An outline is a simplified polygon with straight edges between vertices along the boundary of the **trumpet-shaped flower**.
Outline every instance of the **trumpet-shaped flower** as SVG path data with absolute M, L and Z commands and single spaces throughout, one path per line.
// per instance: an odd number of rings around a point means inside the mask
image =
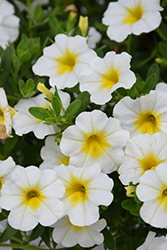
M 66 87 L 72 87 L 78 83 L 78 77 L 81 72 L 85 69 L 89 67 L 89 62 L 97 55 L 94 51 L 88 48 L 88 46 L 86 42 L 86 38 L 78 35 L 74 37 L 69 37 L 64 34 L 58 34 L 55 38 L 55 43 L 48 47 L 44 49 L 44 56 L 40 57 L 33 67 L 34 73 L 41 76 L 45 75 L 50 77 L 49 81 L 51 86 L 55 86 L 56 85 L 58 89 L 62 89 Z
M 55 168 L 56 173 L 57 172 L 58 177 L 62 180 L 66 190 L 64 196 L 62 200 L 64 203 L 65 215 L 67 214 L 71 223 L 76 226 L 88 226 L 96 222 L 99 218 L 99 211 L 98 206 L 103 205 L 108 206 L 112 202 L 113 198 L 111 191 L 113 187 L 113 180 L 106 175 L 107 174 L 101 173 L 100 167 L 98 163 L 95 163 L 87 168 L 77 168 L 71 165 L 67 167 L 63 165 Z
M 44 160 L 42 164 L 40 165 L 40 169 L 44 169 L 49 168 L 53 169 L 56 166 L 60 166 L 58 165 L 64 164 L 66 167 L 69 163 L 69 157 L 65 155 L 61 152 L 60 148 L 57 144 L 54 137 L 52 136 L 48 136 L 45 141 L 45 145 L 42 147 L 41 152 L 41 158 Z
M 147 236 L 145 241 L 144 244 L 137 248 L 136 250 L 166 250 L 167 248 L 167 238 L 165 236 L 155 237 L 156 233 L 151 231 L 150 231 Z
M 10 137 L 12 126 L 12 121 L 11 117 L 10 110 L 6 96 L 5 92 L 3 88 L 0 88 L 0 139 L 5 139 L 9 137 Z
M 56 243 L 60 243 L 64 246 L 67 247 L 71 247 L 77 244 L 77 242 L 80 246 L 85 247 L 90 247 L 94 245 L 98 245 L 102 244 L 104 239 L 103 234 L 99 232 L 104 229 L 106 225 L 106 221 L 103 219 L 98 220 L 97 222 L 89 226 L 80 227 L 78 226 L 74 226 L 70 221 L 67 216 L 66 216 L 54 223 L 54 229 L 52 235 L 53 239 Z
M 103 172 L 108 173 L 115 171 L 122 162 L 123 157 L 124 153 L 122 148 L 126 145 L 125 144 L 129 137 L 129 132 L 122 129 L 118 120 L 113 118 L 108 118 L 105 113 L 99 110 L 94 110 L 91 112 L 84 112 L 79 115 L 76 119 L 76 125 L 70 126 L 63 132 L 62 137 L 60 144 L 61 151 L 66 155 L 70 157 L 70 164 L 71 164 L 77 167 L 87 167 L 95 162 L 99 163 Z
M 30 166 L 25 168 L 20 166 L 16 166 L 11 175 L 11 178 L 4 183 L 1 193 L 0 204 L 3 208 L 7 210 L 11 210 L 8 219 L 9 224 L 15 229 L 19 229 L 23 231 L 27 231 L 32 229 L 39 223 L 44 226 L 49 226 L 54 223 L 63 216 L 64 209 L 63 208 L 63 203 L 60 199 L 64 196 L 65 189 L 62 181 L 57 179 L 56 172 L 53 170 L 49 169 L 41 171 L 41 170 L 34 166 Z
M 119 120 L 123 129 L 127 129 L 130 133 L 133 137 L 135 134 L 142 133 L 142 134 L 147 133 L 151 135 L 157 132 L 167 132 L 167 93 L 165 93 L 161 91 L 153 90 L 148 94 L 137 99 L 133 100 L 129 97 L 125 97 L 118 102 L 115 106 L 113 112 L 113 116 Z
M 0 193 L 2 188 L 2 187 L 5 182 L 10 178 L 12 170 L 13 170 L 15 166 L 15 162 L 13 161 L 12 157 L 8 157 L 6 160 L 2 161 L 0 161 Z
M 14 7 L 12 4 L 5 0 L 0 0 L 0 35 L 1 33 L 0 40 L 0 46 L 4 48 L 4 50 L 8 42 L 12 42 L 16 40 L 18 36 L 19 32 L 19 18 L 14 15 Z
M 164 162 L 167 163 L 167 134 L 165 133 L 160 132 L 152 135 L 146 134 L 140 134 L 135 136 L 128 140 L 125 150 L 125 154 L 122 165 L 120 167 L 118 171 L 120 175 L 119 177 L 121 181 L 124 185 L 129 185 L 130 182 L 133 182 L 133 184 L 136 184 L 140 182 L 140 178 L 146 171 L 150 169 L 154 170 L 157 165 Z
M 165 163 L 161 163 L 154 169 L 156 170 L 149 170 L 143 174 L 143 175 L 140 179 L 140 184 L 137 186 L 136 193 L 139 199 L 144 203 L 141 208 L 140 211 L 140 215 L 141 217 L 144 221 L 152 226 L 160 228 L 166 228 L 167 226 L 167 164 Z
M 51 103 L 46 100 L 44 94 L 39 94 L 38 96 L 27 99 L 22 99 L 15 105 L 15 109 L 18 111 L 13 117 L 13 128 L 14 128 L 17 135 L 21 136 L 30 132 L 31 131 L 33 131 L 36 137 L 40 139 L 43 139 L 46 135 L 50 134 L 54 134 L 60 130 L 55 126 L 57 125 L 48 125 L 44 124 L 43 120 L 41 120 L 31 115 L 28 111 L 30 107 L 41 107 L 47 109 L 50 107 Z M 69 94 L 61 91 L 59 91 L 59 93 L 62 103 L 62 104 L 65 109 L 68 105 L 66 104 L 70 102 Z
M 91 101 L 97 104 L 104 104 L 112 98 L 111 93 L 120 87 L 129 88 L 133 85 L 136 80 L 134 73 L 130 69 L 130 62 L 131 56 L 125 52 L 121 53 L 119 55 L 112 51 L 107 53 L 104 58 L 97 57 L 93 59 L 90 63 L 90 68 L 85 70 L 81 73 L 79 78 L 80 86 L 81 91 L 87 90 L 91 95 Z
M 121 42 L 125 40 L 129 34 L 139 35 L 142 33 L 148 33 L 156 29 L 160 25 L 162 17 L 159 12 L 164 9 L 160 6 L 160 0 L 119 0 L 116 2 L 110 2 L 107 9 L 104 13 L 104 16 L 102 20 L 103 23 L 108 26 L 107 33 L 108 37 L 112 40 L 119 42 Z

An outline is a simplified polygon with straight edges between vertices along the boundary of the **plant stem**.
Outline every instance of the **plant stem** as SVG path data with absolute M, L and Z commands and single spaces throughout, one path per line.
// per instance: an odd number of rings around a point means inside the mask
M 14 248 L 22 249 L 27 250 L 25 249 L 34 250 L 49 250 L 45 248 L 41 248 L 34 246 L 30 245 L 26 244 L 28 245 L 13 244 L 0 244 L 0 249 L 2 247 L 3 248 L 7 247 Z

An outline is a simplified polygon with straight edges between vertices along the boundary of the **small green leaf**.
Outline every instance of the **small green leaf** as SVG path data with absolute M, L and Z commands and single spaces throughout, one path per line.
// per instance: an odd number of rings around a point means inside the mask
M 106 228 L 102 231 L 102 232 L 104 236 L 104 246 L 106 249 L 113 250 L 115 249 L 115 241 L 110 231 Z
M 85 92 L 81 92 L 77 97 L 76 100 L 80 100 L 81 102 L 80 108 L 78 110 L 76 114 L 76 116 L 82 112 L 85 111 L 90 101 L 90 95 L 87 91 L 83 91 Z
M 34 80 L 30 78 L 30 80 L 29 78 L 26 82 L 26 89 L 33 89 L 34 87 Z
M 11 47 L 7 47 L 3 52 L 2 55 L 0 67 L 0 87 L 4 86 L 3 85 L 7 79 L 10 73 L 10 72 L 12 65 L 12 49 Z
M 145 82 L 143 89 L 143 93 L 147 93 L 151 90 L 155 88 L 157 76 L 154 72 L 153 74 L 149 76 Z
M 64 116 L 70 118 L 74 117 L 76 113 L 79 109 L 81 105 L 81 100 L 77 99 L 73 101 L 68 107 L 65 112 Z
M 154 84 L 157 84 L 159 80 L 159 67 L 157 63 L 155 63 L 151 65 L 147 73 L 147 77 L 145 78 L 147 78 L 153 74 L 155 73 L 156 75 L 156 83 Z
M 40 236 L 41 236 L 45 229 L 44 227 L 39 224 L 33 229 L 33 231 L 32 231 L 29 239 L 29 243 L 30 242 L 36 239 Z
M 52 106 L 57 116 L 58 118 L 61 112 L 61 100 L 56 96 L 54 96 L 51 101 Z
M 30 114 L 37 118 L 41 120 L 44 120 L 49 117 L 48 114 L 47 110 L 43 108 L 39 107 L 30 107 L 29 110 Z
M 167 44 L 163 42 L 160 42 L 159 45 L 159 49 L 162 56 L 166 59 L 167 59 Z
M 136 204 L 134 200 L 132 199 L 126 199 L 128 200 L 124 200 L 121 204 L 121 205 L 124 209 L 129 210 L 134 209 L 136 206 Z
M 3 152 L 5 157 L 9 156 L 11 151 L 15 146 L 18 140 L 18 136 L 16 135 L 12 136 L 14 137 L 8 138 L 5 140 L 4 148 L 4 152 Z
M 16 234 L 18 230 L 15 229 L 9 226 L 8 226 L 3 232 L 0 237 L 0 243 L 8 241 L 10 238 Z

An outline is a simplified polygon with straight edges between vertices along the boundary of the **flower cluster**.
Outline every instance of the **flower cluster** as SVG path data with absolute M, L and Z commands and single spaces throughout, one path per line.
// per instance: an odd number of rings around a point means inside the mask
M 103 244 L 105 249 L 154 250 L 165 250 L 167 246 L 167 81 L 166 71 L 167 63 L 167 26 L 165 14 L 166 1 L 150 0 L 86 1 L 83 6 L 79 3 L 64 1 L 40 0 L 29 1 L 13 0 L 13 5 L 5 0 L 0 0 L 0 121 L 0 221 L 7 220 L 7 229 L 2 229 L 0 223 L 0 247 L 6 247 L 2 243 L 10 239 L 12 249 L 18 249 L 26 244 L 26 249 L 43 249 L 40 244 L 44 243 L 49 249 L 55 249 L 57 244 L 80 249 Z M 38 238 L 40 242 L 38 246 L 32 246 L 30 242 Z

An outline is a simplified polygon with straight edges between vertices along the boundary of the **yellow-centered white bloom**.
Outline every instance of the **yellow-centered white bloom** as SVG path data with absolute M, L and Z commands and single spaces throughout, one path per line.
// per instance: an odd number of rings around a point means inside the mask
M 53 169 L 56 166 L 58 166 L 62 164 L 66 166 L 70 165 L 69 164 L 70 157 L 65 155 L 61 152 L 59 145 L 58 147 L 56 140 L 55 142 L 55 137 L 51 136 L 48 136 L 45 141 L 45 145 L 42 147 L 41 152 L 41 157 L 43 160 L 42 164 L 40 165 L 40 169 L 44 169 L 49 168 Z
M 124 152 L 122 148 L 126 145 L 125 144 L 129 137 L 128 131 L 122 129 L 118 120 L 111 117 L 109 119 L 106 114 L 99 110 L 94 110 L 91 112 L 84 112 L 79 115 L 76 119 L 76 125 L 70 126 L 63 132 L 62 137 L 60 144 L 60 148 L 63 154 L 70 156 L 70 164 L 79 167 L 87 167 L 95 162 L 99 163 L 103 172 L 108 173 L 115 171 L 122 162 Z
M 137 186 L 136 193 L 139 199 L 143 202 L 144 202 L 140 210 L 140 215 L 143 220 L 147 223 L 154 227 L 161 228 L 166 228 L 167 226 L 167 164 L 165 163 L 161 163 L 154 169 L 156 170 L 149 170 L 143 174 L 143 175 L 140 179 L 140 184 Z
M 8 42 L 12 42 L 16 40 L 19 34 L 19 18 L 14 15 L 14 7 L 12 4 L 5 0 L 0 0 L 0 46 L 4 48 L 5 50 L 5 48 L 8 43 Z
M 164 9 L 160 6 L 160 0 L 119 0 L 116 2 L 110 2 L 107 9 L 104 13 L 104 16 L 102 20 L 103 23 L 108 26 L 107 33 L 108 37 L 112 40 L 119 42 L 121 42 L 125 40 L 129 34 L 139 35 L 142 33 L 148 33 L 156 29 L 160 25 L 162 18 L 159 12 Z
M 33 68 L 34 73 L 41 76 L 45 75 L 50 77 L 49 80 L 51 87 L 56 85 L 58 89 L 63 89 L 66 87 L 72 87 L 78 83 L 78 77 L 81 72 L 85 69 L 89 67 L 89 62 L 97 55 L 94 51 L 88 48 L 88 46 L 86 42 L 86 38 L 78 35 L 74 37 L 69 37 L 64 34 L 58 34 L 55 38 L 55 43 L 50 46 L 46 47 L 43 52 L 43 56 L 40 57 L 34 65 Z
M 98 245 L 102 244 L 104 239 L 103 234 L 99 232 L 104 229 L 106 225 L 106 223 L 105 219 L 101 219 L 99 220 L 95 223 L 89 226 L 80 227 L 78 226 L 74 226 L 70 221 L 67 215 L 54 224 L 54 229 L 52 234 L 53 240 L 57 243 L 61 243 L 63 246 L 67 247 L 71 247 L 77 244 L 78 244 L 83 247 L 90 247 L 94 245 Z
M 99 218 L 99 210 L 98 206 L 103 205 L 108 206 L 112 202 L 113 198 L 111 191 L 113 187 L 113 180 L 106 175 L 107 174 L 101 173 L 100 167 L 98 163 L 95 163 L 86 168 L 77 168 L 71 165 L 67 166 L 62 165 L 54 168 L 58 176 L 63 182 L 66 191 L 62 200 L 64 203 L 65 215 L 67 214 L 71 223 L 76 226 L 88 226 L 96 222 Z
M 145 241 L 141 246 L 136 249 L 137 250 L 166 250 L 167 248 L 167 237 L 163 236 L 156 237 L 155 238 L 156 234 L 157 233 L 150 231 L 147 236 Z
M 18 111 L 13 117 L 13 128 L 14 128 L 17 135 L 21 136 L 30 132 L 33 131 L 36 137 L 40 139 L 43 139 L 46 135 L 51 134 L 53 134 L 59 131 L 59 130 L 56 125 L 48 125 L 44 124 L 44 121 L 37 118 L 31 115 L 28 111 L 30 107 L 41 107 L 48 110 L 51 105 L 51 103 L 45 99 L 45 95 L 43 94 L 39 94 L 38 96 L 27 99 L 22 99 L 15 105 L 15 109 Z M 69 94 L 61 91 L 57 92 L 59 93 L 62 103 L 63 108 L 66 109 L 70 102 L 70 98 Z M 54 91 L 53 89 L 50 91 Z
M 12 122 L 10 110 L 7 99 L 5 92 L 3 88 L 0 88 L 0 139 L 5 139 L 9 137 L 10 137 L 11 132 L 12 128 Z
M 112 98 L 111 93 L 118 88 L 122 87 L 126 89 L 132 87 L 136 80 L 134 73 L 130 69 L 130 64 L 131 56 L 125 52 L 121 53 L 122 54 L 117 54 L 113 51 L 107 53 L 104 58 L 97 57 L 93 59 L 90 63 L 90 68 L 83 71 L 79 76 L 80 88 L 81 91 L 88 91 L 91 95 L 91 101 L 97 104 L 104 104 Z
M 122 163 L 118 171 L 120 175 L 119 177 L 121 181 L 124 185 L 129 185 L 130 182 L 133 182 L 133 184 L 136 184 L 140 182 L 140 177 L 147 171 L 151 169 L 154 170 L 158 164 L 163 163 L 167 163 L 167 134 L 162 132 L 160 132 L 152 135 L 146 134 L 140 134 L 135 136 L 128 140 L 126 146 L 125 151 L 125 155 Z
M 42 171 L 38 168 L 34 166 L 30 166 L 25 168 L 20 166 L 15 166 L 10 179 L 5 182 L 2 188 L 0 200 L 0 204 L 3 208 L 7 210 L 11 210 L 8 219 L 9 224 L 15 229 L 19 229 L 23 231 L 28 231 L 32 229 L 39 223 L 44 226 L 49 226 L 54 223 L 63 216 L 64 210 L 63 202 L 59 200 L 64 196 L 65 188 L 61 180 L 58 180 L 55 171 L 50 169 L 44 170 Z
M 113 112 L 113 116 L 119 120 L 123 129 L 127 129 L 130 133 L 132 137 L 133 136 L 139 133 L 143 134 L 147 133 L 151 135 L 157 132 L 162 132 L 160 131 L 167 133 L 167 93 L 161 91 L 153 90 L 150 93 L 137 99 L 133 100 L 129 97 L 125 97 L 118 102 L 115 106 Z

